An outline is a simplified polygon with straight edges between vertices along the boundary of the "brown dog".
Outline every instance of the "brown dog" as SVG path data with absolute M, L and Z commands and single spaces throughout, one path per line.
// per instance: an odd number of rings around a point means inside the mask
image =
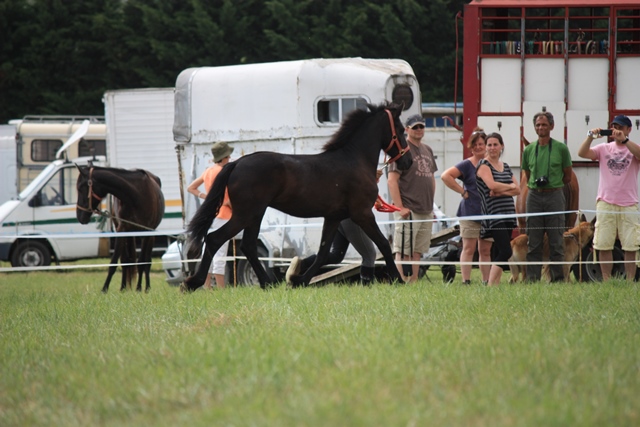
M 577 260 L 581 251 L 593 237 L 594 231 L 595 217 L 591 222 L 587 222 L 586 217 L 582 213 L 579 225 L 564 233 L 564 256 L 565 262 L 573 262 Z M 526 280 L 526 265 L 517 264 L 525 262 L 528 249 L 528 235 L 522 234 L 511 241 L 511 245 L 513 254 L 509 261 L 515 263 L 510 265 L 511 275 L 510 283 L 516 283 L 521 278 L 522 281 Z M 543 244 L 543 260 L 549 261 L 549 248 L 547 236 L 545 234 Z M 563 264 L 564 281 L 570 281 L 570 274 L 571 264 Z M 543 264 L 542 275 L 546 280 L 550 280 L 549 266 Z

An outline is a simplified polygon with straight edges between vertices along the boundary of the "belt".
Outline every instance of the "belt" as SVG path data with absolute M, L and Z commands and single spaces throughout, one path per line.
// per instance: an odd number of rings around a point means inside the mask
M 563 187 L 558 187 L 560 188 L 530 188 L 530 191 L 541 192 L 552 192 L 559 191 L 563 189 Z

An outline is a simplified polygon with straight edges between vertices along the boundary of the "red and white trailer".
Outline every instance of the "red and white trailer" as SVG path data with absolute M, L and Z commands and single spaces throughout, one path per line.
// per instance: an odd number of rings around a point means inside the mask
M 596 127 L 606 127 L 617 114 L 625 114 L 631 118 L 633 125 L 632 140 L 640 141 L 640 2 L 636 0 L 565 0 L 561 1 L 539 0 L 473 0 L 464 9 L 463 96 L 463 139 L 467 138 L 475 126 L 481 126 L 488 132 L 499 131 L 505 140 L 504 160 L 518 170 L 521 162 L 522 140 L 537 140 L 532 121 L 535 112 L 546 110 L 554 114 L 555 126 L 551 137 L 566 143 L 569 147 L 580 184 L 580 209 L 594 210 L 597 187 L 598 173 L 594 163 L 584 161 L 577 156 L 578 149 L 589 129 Z

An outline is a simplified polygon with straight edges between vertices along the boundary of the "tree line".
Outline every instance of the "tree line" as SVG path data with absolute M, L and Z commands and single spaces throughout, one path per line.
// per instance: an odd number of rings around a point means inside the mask
M 212 66 L 330 57 L 401 58 L 412 66 L 421 86 L 423 102 L 454 102 L 456 15 L 467 1 L 453 0 L 215 0 L 0 0 L 0 124 L 28 114 L 103 114 L 102 95 L 107 90 L 149 87 L 172 87 L 180 71 L 189 67 Z

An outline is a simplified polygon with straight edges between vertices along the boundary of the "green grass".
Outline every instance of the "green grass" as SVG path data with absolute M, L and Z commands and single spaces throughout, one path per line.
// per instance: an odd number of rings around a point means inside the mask
M 468 286 L 441 284 L 439 272 L 430 272 L 431 282 L 424 280 L 415 285 L 332 286 L 292 290 L 283 286 L 267 291 L 249 287 L 184 295 L 164 283 L 163 273 L 154 265 L 151 294 L 118 291 L 119 275 L 106 295 L 99 293 L 106 273 L 101 270 L 0 274 L 0 425 L 131 426 L 217 425 L 250 426 L 591 426 L 640 424 L 640 323 L 639 286 L 618 280 L 604 284 Z

